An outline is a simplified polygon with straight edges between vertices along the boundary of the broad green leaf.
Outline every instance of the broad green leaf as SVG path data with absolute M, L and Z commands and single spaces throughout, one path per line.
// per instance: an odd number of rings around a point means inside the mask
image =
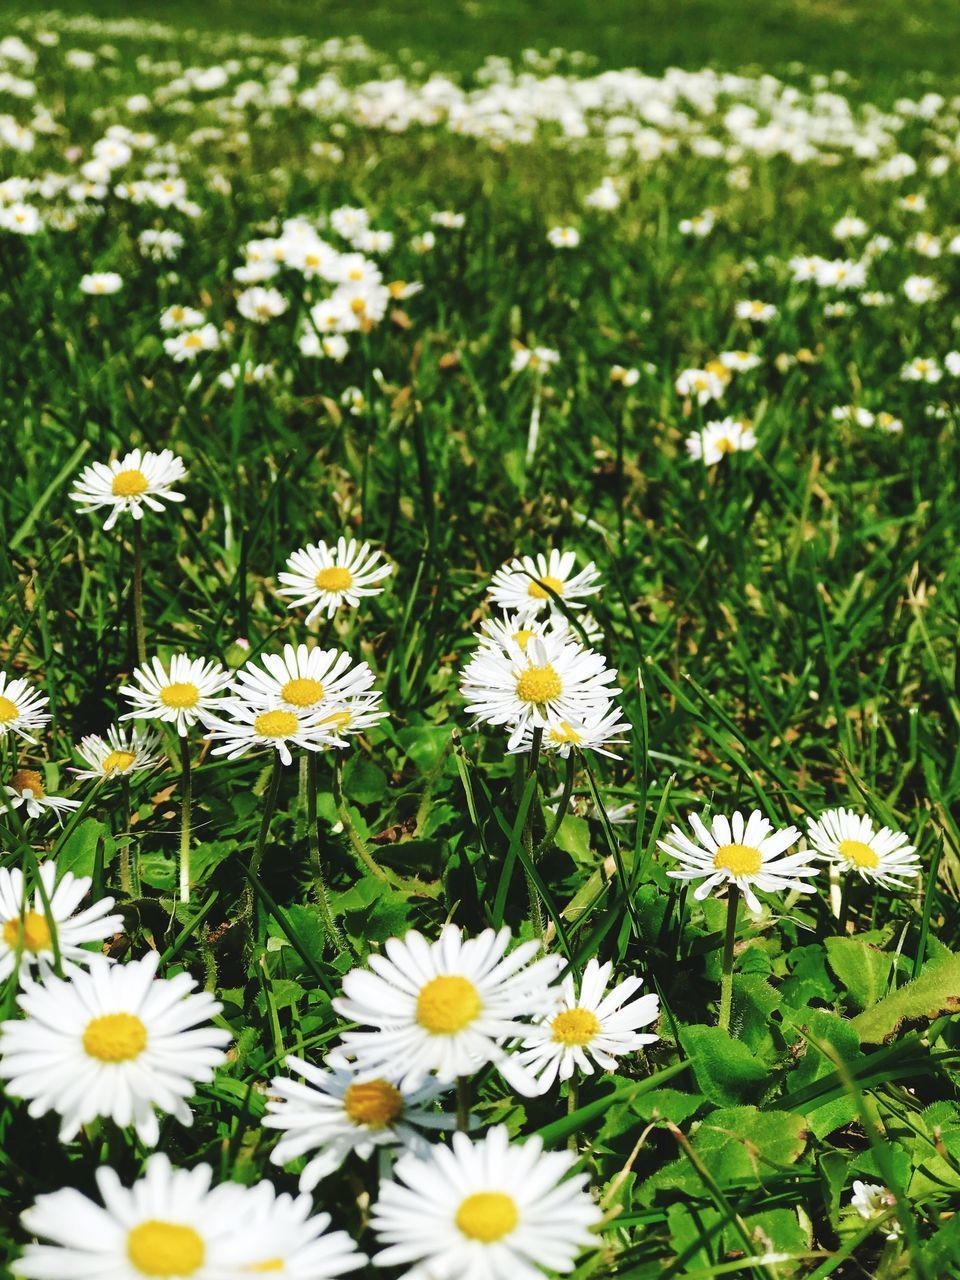
M 691 1060 L 698 1086 L 708 1100 L 718 1105 L 728 1105 L 760 1098 L 771 1083 L 770 1071 L 756 1058 L 748 1047 L 720 1028 L 696 1025 L 682 1028 L 680 1032 L 680 1042 Z
M 890 1039 L 904 1023 L 927 1023 L 942 1015 L 960 1011 L 960 954 L 952 954 L 927 965 L 919 977 L 885 998 L 872 1008 L 852 1019 L 851 1023 L 863 1043 L 880 1043 Z
M 840 983 L 841 991 L 849 997 L 849 1001 L 858 1010 L 868 1010 L 881 999 L 888 988 L 894 957 L 856 938 L 830 937 L 824 943 L 830 966 Z
M 104 865 L 108 864 L 113 855 L 113 842 L 105 823 L 93 818 L 85 818 L 70 835 L 57 857 L 58 876 L 68 871 L 79 877 L 92 877 L 96 858 L 98 840 L 104 839 Z

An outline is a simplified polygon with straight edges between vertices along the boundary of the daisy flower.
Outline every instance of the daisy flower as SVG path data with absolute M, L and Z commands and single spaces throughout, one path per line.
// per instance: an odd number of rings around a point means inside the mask
M 330 618 L 342 604 L 359 607 L 361 598 L 382 593 L 383 587 L 378 585 L 392 572 L 392 565 L 378 563 L 383 553 L 379 550 L 373 550 L 368 543 L 340 537 L 334 547 L 322 541 L 294 552 L 287 561 L 287 570 L 278 574 L 278 580 L 285 585 L 277 591 L 280 596 L 291 597 L 290 610 L 308 604 L 311 609 L 305 620 L 307 624 L 324 611 Z
M 193 307 L 185 305 L 171 305 L 160 315 L 160 329 L 166 332 L 189 328 L 195 328 L 204 324 L 205 318 L 204 312 Z
M 729 379 L 729 371 L 724 370 L 727 374 L 726 380 L 717 373 L 705 369 L 689 368 L 681 372 L 676 378 L 675 389 L 678 395 L 695 399 L 702 406 L 713 400 L 723 398 Z
M 120 459 L 114 459 L 108 464 L 97 462 L 84 468 L 69 498 L 80 505 L 82 515 L 104 507 L 111 508 L 104 526 L 105 531 L 111 530 L 121 513 L 129 512 L 136 521 L 142 517 L 144 505 L 157 512 L 162 511 L 165 501 L 182 502 L 185 496 L 171 487 L 186 476 L 183 460 L 168 449 L 155 453 L 135 449 Z
M 350 655 L 337 649 L 310 648 L 305 644 L 298 645 L 286 644 L 282 654 L 267 654 L 262 659 L 262 668 L 250 663 L 237 670 L 233 688 L 242 699 L 253 704 L 291 708 L 297 711 L 312 712 L 371 692 L 374 676 L 366 661 L 354 665 Z
M 447 924 L 434 944 L 413 931 L 385 942 L 384 953 L 371 955 L 367 969 L 354 969 L 343 978 L 343 995 L 332 1002 L 335 1010 L 343 1018 L 374 1029 L 344 1032 L 341 1048 L 328 1058 L 336 1067 L 355 1057 L 357 1070 L 396 1079 L 402 1089 L 417 1089 L 430 1072 L 443 1084 L 473 1073 L 492 1062 L 515 1091 L 528 1096 L 537 1092 L 535 1080 L 502 1046 L 524 1034 L 528 1025 L 520 1020 L 530 1009 L 549 1005 L 549 984 L 557 974 L 561 961 L 553 955 L 534 959 L 541 946 L 538 941 L 525 942 L 506 955 L 511 935 L 508 928 L 465 939 L 458 928 Z
M 113 1280 L 155 1280 L 159 1276 L 196 1280 L 220 1280 L 246 1274 L 277 1273 L 294 1280 L 326 1280 L 360 1268 L 366 1260 L 344 1231 L 328 1232 L 329 1214 L 314 1215 L 309 1197 L 278 1194 L 266 1180 L 250 1187 L 228 1181 L 211 1190 L 212 1168 L 204 1163 L 189 1170 L 173 1168 L 165 1154 L 155 1153 L 147 1159 L 141 1179 L 125 1188 L 113 1168 L 100 1166 L 95 1175 L 103 1206 L 70 1187 L 40 1197 L 21 1216 L 23 1227 L 29 1234 L 50 1242 L 28 1244 L 15 1269 L 26 1280 L 82 1280 L 89 1277 L 109 1277 Z
M 88 956 L 89 972 L 74 970 L 67 981 L 48 974 L 42 984 L 28 981 L 17 1001 L 27 1017 L 0 1023 L 0 1074 L 11 1096 L 29 1100 L 29 1114 L 35 1118 L 53 1110 L 61 1115 L 60 1141 L 70 1141 L 83 1126 L 99 1116 L 109 1116 L 121 1128 L 133 1124 L 141 1140 L 150 1147 L 158 1143 L 159 1127 L 154 1106 L 171 1113 L 186 1126 L 193 1120 L 186 1102 L 197 1081 L 209 1081 L 225 1058 L 223 1048 L 231 1034 L 209 1024 L 223 1007 L 206 992 L 190 994 L 196 984 L 189 974 L 181 973 L 169 980 L 155 978 L 160 955 L 151 951 L 142 959 L 115 966 L 104 956 Z
M 841 807 L 821 814 L 817 820 L 808 819 L 808 838 L 819 854 L 845 871 L 854 872 L 864 879 L 891 889 L 912 887 L 920 871 L 920 862 L 914 847 L 908 844 L 908 836 L 885 827 L 876 832 L 872 819 Z
M 531 637 L 524 648 L 510 643 L 505 649 L 482 644 L 463 670 L 460 692 L 467 702 L 467 710 L 481 723 L 510 726 L 509 749 L 513 748 L 527 727 L 547 729 L 559 722 L 575 725 L 607 710 L 618 689 L 609 687 L 618 678 L 615 670 L 606 668 L 604 656 L 555 634 Z
M 577 1158 L 570 1152 L 545 1152 L 540 1138 L 510 1144 L 505 1126 L 497 1126 L 475 1142 L 462 1133 L 454 1133 L 451 1147 L 436 1145 L 425 1159 L 406 1154 L 397 1164 L 393 1181 L 382 1182 L 370 1225 L 384 1248 L 375 1258 L 377 1265 L 404 1267 L 403 1275 L 412 1280 L 541 1280 L 545 1271 L 569 1273 L 581 1251 L 599 1243 L 591 1232 L 603 1215 L 586 1190 L 587 1174 L 565 1177 Z
M 333 746 L 346 747 L 346 743 L 340 738 L 336 712 L 317 711 L 301 712 L 293 710 L 289 705 L 268 707 L 232 697 L 220 701 L 221 715 L 205 713 L 203 719 L 207 737 L 220 743 L 212 749 L 212 754 L 234 759 L 252 750 L 276 749 L 283 764 L 288 766 L 292 761 L 291 746 L 315 752 Z
M 45 811 L 54 813 L 62 826 L 63 814 L 80 806 L 80 801 L 48 795 L 45 790 L 43 776 L 38 770 L 23 768 L 14 772 L 5 788 L 9 801 L 13 808 L 24 807 L 27 816 L 31 819 L 39 818 Z
M 932 384 L 939 382 L 942 377 L 942 370 L 937 360 L 929 357 L 916 357 L 901 367 L 900 380 L 921 382 Z
M 117 272 L 102 272 L 83 275 L 80 282 L 80 291 L 89 295 L 106 295 L 113 294 L 119 291 L 123 284 L 122 278 Z
M 106 739 L 97 734 L 85 735 L 75 749 L 88 766 L 85 770 L 73 769 L 78 778 L 91 779 L 109 779 L 126 776 L 154 768 L 166 759 L 159 735 L 152 730 L 133 726 L 116 726 L 109 727 Z
M 214 324 L 210 323 L 194 328 L 183 331 L 163 340 L 164 351 L 177 363 L 194 360 L 199 353 L 218 349 L 221 344 L 221 335 Z
M 749 911 L 759 914 L 761 907 L 753 889 L 775 893 L 791 890 L 806 893 L 815 891 L 806 878 L 819 874 L 813 850 L 786 855 L 786 850 L 797 841 L 801 833 L 793 826 L 773 833 L 770 821 L 754 809 L 746 820 L 738 810 L 730 818 L 721 814 L 714 815 L 709 830 L 699 815 L 691 814 L 689 820 L 697 840 L 693 841 L 674 824 L 666 840 L 658 841 L 659 848 L 680 862 L 681 869 L 667 872 L 672 878 L 701 881 L 693 896 L 700 901 L 722 884 L 731 884 L 742 892 Z
M 387 1079 L 361 1074 L 349 1067 L 317 1068 L 292 1055 L 285 1060 L 288 1070 L 302 1077 L 303 1081 L 277 1076 L 272 1083 L 263 1126 L 282 1131 L 283 1136 L 269 1157 L 274 1164 L 282 1165 L 314 1152 L 299 1177 L 300 1191 L 311 1192 L 319 1182 L 337 1170 L 351 1152 L 366 1160 L 378 1149 L 405 1148 L 424 1153 L 429 1146 L 419 1129 L 452 1129 L 456 1117 L 434 1111 L 428 1106 L 446 1091 L 444 1087 L 431 1080 L 417 1090 L 403 1090 Z
M 524 652 L 532 636 L 546 636 L 548 628 L 546 621 L 524 612 L 511 614 L 504 612 L 502 617 L 483 620 L 480 630 L 474 637 L 479 644 L 501 648 L 514 644 Z
M 743 319 L 762 324 L 767 323 L 777 315 L 777 309 L 773 304 L 765 303 L 759 300 L 743 300 L 736 303 L 734 309 L 736 318 Z
M 848 1206 L 855 1210 L 864 1220 L 870 1220 L 885 1213 L 897 1203 L 893 1195 L 883 1184 L 870 1184 L 854 1179 L 853 1186 L 853 1194 Z M 887 1241 L 895 1241 L 902 1231 L 899 1221 L 892 1219 L 887 1222 Z
M 569 1080 L 577 1068 L 585 1074 L 592 1074 L 594 1069 L 591 1059 L 604 1071 L 617 1070 L 617 1058 L 658 1040 L 656 1033 L 638 1033 L 637 1028 L 651 1025 L 659 1016 L 659 997 L 654 993 L 631 999 L 643 984 L 640 978 L 630 977 L 606 992 L 613 967 L 611 961 L 601 965 L 592 957 L 584 970 L 578 996 L 572 975 L 565 975 L 559 989 L 559 1007 L 532 1027 L 522 1043 L 520 1059 L 537 1078 L 544 1092 L 558 1079 Z
M 104 897 L 83 911 L 76 911 L 91 887 L 92 879 L 65 872 L 57 884 L 57 868 L 54 862 L 39 863 L 39 874 L 49 905 L 49 919 L 38 887 L 30 897 L 20 868 L 0 869 L 0 982 L 5 981 L 19 963 L 21 976 L 37 965 L 43 976 L 48 972 L 54 957 L 49 920 L 53 922 L 61 959 L 66 963 L 87 965 L 94 955 L 84 944 L 102 941 L 123 929 L 123 917 L 109 914 L 114 905 L 113 897 Z
M 614 745 L 622 745 L 626 739 L 621 735 L 629 733 L 632 725 L 621 719 L 621 711 L 617 706 L 590 711 L 583 719 L 572 723 L 564 720 L 552 721 L 542 732 L 541 749 L 556 753 L 565 760 L 573 749 L 581 752 L 591 750 L 612 759 L 621 759 L 620 755 L 608 748 Z M 529 721 L 523 729 L 522 733 L 510 750 L 510 754 L 528 753 L 532 746 L 534 727 Z
M 121 716 L 121 720 L 137 719 L 157 719 L 163 722 L 174 724 L 180 736 L 186 736 L 189 728 L 206 712 L 213 708 L 219 695 L 231 682 L 233 676 L 218 663 L 180 653 L 172 656 L 167 671 L 158 657 L 132 672 L 137 685 L 122 685 L 119 691 L 135 708 Z
M 242 316 L 258 323 L 264 323 L 283 314 L 289 308 L 289 302 L 277 289 L 270 287 L 254 286 L 240 293 L 236 300 L 237 309 Z
M 592 561 L 575 574 L 576 554 L 571 551 L 561 552 L 554 548 L 548 555 L 541 554 L 514 559 L 499 569 L 494 575 L 489 588 L 489 598 L 501 608 L 522 613 L 537 613 L 554 606 L 551 590 L 570 608 L 583 608 L 582 598 L 596 593 L 601 589 L 600 576 Z
M 569 226 L 556 226 L 549 229 L 547 233 L 547 239 L 553 248 L 576 248 L 580 243 L 580 235 L 577 229 Z
M 706 423 L 701 430 L 692 432 L 687 438 L 686 443 L 687 452 L 692 459 L 701 460 L 708 466 L 716 465 L 727 455 L 735 452 L 752 450 L 756 444 L 756 437 L 749 424 L 728 417 L 721 420 Z
M 25 677 L 8 679 L 6 672 L 0 672 L 0 743 L 9 731 L 35 745 L 36 740 L 30 733 L 47 725 L 51 718 L 44 710 L 48 703 L 48 698 L 32 689 Z

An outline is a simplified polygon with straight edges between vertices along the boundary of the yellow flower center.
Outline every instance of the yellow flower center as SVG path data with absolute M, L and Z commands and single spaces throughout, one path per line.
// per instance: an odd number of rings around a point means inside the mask
M 159 696 L 160 701 L 167 707 L 178 709 L 186 709 L 194 707 L 199 699 L 199 690 L 195 684 L 188 682 L 174 682 L 161 689 Z
M 512 638 L 518 645 L 522 651 L 526 651 L 527 645 L 531 637 L 537 633 L 531 628 L 521 628 L 513 634 Z
M 185 336 L 183 340 L 184 347 L 192 349 L 196 349 L 203 346 L 203 339 L 201 335 L 197 333 L 190 333 Z
M 244 1270 L 257 1273 L 264 1273 L 277 1272 L 283 1270 L 285 1266 L 284 1260 L 280 1258 L 276 1257 L 256 1263 L 251 1264 Z
M 289 680 L 282 688 L 281 695 L 285 701 L 299 707 L 306 707 L 311 706 L 320 701 L 324 695 L 324 685 L 315 679 L 303 677 Z
M 717 870 L 727 870 L 736 876 L 741 875 L 752 875 L 758 873 L 762 865 L 762 856 L 758 849 L 740 844 L 733 843 L 719 846 L 714 859 L 714 865 Z
M 728 437 L 725 436 L 720 438 L 715 442 L 715 446 L 718 451 L 723 454 L 729 454 L 736 451 L 736 444 Z
M 856 840 L 847 839 L 840 842 L 838 849 L 841 856 L 859 867 L 873 868 L 879 865 L 880 859 L 874 850 L 864 842 Z
M 16 704 L 8 698 L 0 695 L 0 724 L 7 724 L 17 719 L 20 713 Z
M 347 1115 L 355 1124 L 365 1126 L 372 1129 L 382 1129 L 391 1124 L 403 1111 L 403 1099 L 399 1089 L 381 1078 L 370 1082 L 351 1084 L 344 1094 L 344 1107 Z
M 589 1043 L 600 1031 L 601 1025 L 594 1013 L 584 1008 L 576 1008 L 560 1012 L 551 1022 L 552 1040 L 570 1046 L 581 1046 Z
M 562 743 L 576 744 L 583 740 L 581 734 L 574 729 L 568 722 L 564 721 L 550 729 L 548 736 L 549 740 L 556 743 Z
M 332 725 L 336 727 L 344 728 L 349 725 L 352 719 L 352 713 L 348 710 L 344 710 L 334 713 L 320 723 L 324 724 Z
M 353 313 L 359 316 L 364 314 L 366 310 L 366 301 L 361 297 L 354 297 L 350 302 L 350 307 Z
M 83 1047 L 88 1055 L 105 1063 L 117 1063 L 131 1060 L 139 1056 L 147 1044 L 147 1028 L 138 1016 L 127 1013 L 114 1013 L 96 1017 L 89 1022 L 83 1034 Z M 169 1274 L 164 1270 L 152 1274 Z M 178 1271 L 170 1274 L 183 1274 Z
M 533 598 L 542 600 L 549 599 L 549 589 L 559 596 L 563 596 L 563 582 L 555 577 L 546 575 L 540 579 L 531 581 L 528 588 L 528 595 Z
M 419 1025 L 432 1034 L 445 1035 L 455 1034 L 471 1023 L 480 1012 L 482 1007 L 479 995 L 473 983 L 464 977 L 453 975 L 443 975 L 430 980 L 421 990 L 417 1002 L 416 1019 Z
M 135 754 L 126 751 L 118 750 L 109 753 L 103 760 L 101 767 L 104 774 L 109 775 L 115 773 L 125 773 L 136 760 Z
M 143 1274 L 152 1277 L 189 1277 L 202 1267 L 205 1259 L 205 1244 L 199 1233 L 191 1227 L 149 1218 L 130 1231 L 127 1238 L 127 1257 L 134 1267 Z
M 43 798 L 45 793 L 42 776 L 37 770 L 22 769 L 15 772 L 11 778 L 10 784 L 13 790 L 19 794 L 29 789 L 35 798 Z
M 51 934 L 44 915 L 30 910 L 21 918 L 10 919 L 4 923 L 2 933 L 4 943 L 12 950 L 20 949 L 35 954 L 49 950 L 51 946 Z
M 315 585 L 321 590 L 333 592 L 341 592 L 347 590 L 353 583 L 353 576 L 350 570 L 342 567 L 331 566 L 322 569 L 315 575 Z
M 114 496 L 125 497 L 132 497 L 143 493 L 149 488 L 149 483 L 143 472 L 138 469 L 130 469 L 121 471 L 114 475 L 112 482 L 112 492 Z
M 517 681 L 516 694 L 522 701 L 538 705 L 542 705 L 560 696 L 562 689 L 562 681 L 550 663 L 541 667 L 531 666 L 522 673 Z
M 257 734 L 265 737 L 284 738 L 296 733 L 299 726 L 298 717 L 292 712 L 281 710 L 274 710 L 258 715 L 254 721 L 254 728 Z
M 519 1221 L 519 1214 L 514 1198 L 502 1192 L 480 1192 L 468 1196 L 461 1202 L 455 1217 L 456 1225 L 467 1238 L 489 1244 L 500 1240 L 515 1229 Z
M 398 299 L 402 298 L 406 289 L 406 282 L 399 280 L 390 283 L 387 288 L 394 299 Z

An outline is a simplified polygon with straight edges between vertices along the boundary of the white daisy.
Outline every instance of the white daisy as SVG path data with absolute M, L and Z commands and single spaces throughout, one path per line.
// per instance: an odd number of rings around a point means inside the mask
M 678 395 L 695 399 L 702 406 L 715 399 L 720 399 L 724 396 L 729 378 L 729 371 L 723 370 L 728 375 L 726 379 L 717 372 L 696 368 L 682 370 L 675 380 L 675 387 Z
M 896 1204 L 895 1198 L 888 1188 L 880 1184 L 870 1184 L 854 1179 L 853 1186 L 853 1193 L 848 1207 L 855 1209 L 862 1219 L 869 1220 L 885 1213 Z M 903 1231 L 897 1218 L 888 1219 L 886 1240 L 895 1241 Z
M 42 983 L 28 981 L 17 1000 L 26 1017 L 0 1023 L 0 1074 L 10 1095 L 29 1100 L 29 1114 L 35 1118 L 53 1110 L 61 1115 L 60 1141 L 70 1141 L 82 1126 L 99 1116 L 110 1116 L 121 1128 L 133 1124 L 143 1143 L 153 1147 L 160 1136 L 154 1106 L 171 1113 L 188 1126 L 193 1120 L 185 1099 L 193 1093 L 195 1082 L 212 1080 L 215 1068 L 225 1060 L 223 1049 L 231 1034 L 209 1024 L 223 1007 L 206 992 L 191 994 L 196 981 L 185 971 L 168 980 L 155 978 L 160 955 L 151 951 L 142 959 L 115 966 L 102 956 L 88 956 L 89 973 L 74 969 L 67 981 L 48 975 Z
M 205 316 L 203 312 L 195 308 L 184 305 L 171 305 L 160 316 L 160 329 L 166 332 L 189 328 L 195 328 L 204 324 Z
M 542 734 L 541 749 L 557 753 L 563 760 L 568 757 L 572 748 L 581 751 L 591 750 L 613 759 L 621 759 L 620 755 L 608 748 L 615 745 L 622 745 L 632 726 L 621 718 L 620 707 L 610 706 L 589 712 L 582 719 L 572 722 L 557 719 L 548 723 Z M 529 720 L 509 750 L 511 754 L 527 753 L 531 749 L 534 730 L 533 724 Z
M 24 677 L 8 679 L 6 672 L 0 672 L 0 743 L 9 731 L 35 745 L 36 741 L 30 731 L 40 729 L 50 721 L 51 716 L 43 710 L 48 704 L 48 698 L 34 690 Z
M 180 653 L 171 656 L 169 669 L 165 669 L 158 656 L 132 673 L 138 685 L 122 685 L 118 691 L 133 705 L 133 710 L 121 716 L 120 720 L 139 719 L 157 719 L 163 722 L 174 724 L 180 736 L 186 736 L 189 728 L 205 713 L 213 709 L 221 692 L 230 684 L 233 675 L 218 663 Z
M 591 1058 L 605 1071 L 617 1070 L 617 1058 L 658 1040 L 654 1033 L 638 1033 L 637 1028 L 654 1023 L 660 1014 L 658 995 L 650 994 L 630 1000 L 643 984 L 638 977 L 627 978 L 606 994 L 606 989 L 613 967 L 611 961 L 601 965 L 592 957 L 584 970 L 578 995 L 572 975 L 567 974 L 560 985 L 559 1007 L 532 1027 L 522 1043 L 520 1059 L 537 1078 L 544 1092 L 558 1079 L 569 1080 L 577 1068 L 585 1074 L 593 1074 Z
M 361 598 L 382 593 L 383 587 L 378 585 L 393 571 L 388 563 L 378 564 L 383 552 L 373 550 L 368 543 L 340 537 L 335 546 L 320 542 L 296 551 L 287 559 L 287 570 L 278 574 L 278 580 L 285 585 L 277 591 L 280 596 L 291 597 L 290 610 L 307 604 L 311 607 L 306 619 L 308 624 L 324 611 L 331 618 L 341 605 L 359 606 Z
M 914 886 L 921 869 L 920 861 L 913 846 L 909 845 L 907 835 L 884 827 L 877 832 L 870 817 L 841 807 L 821 814 L 817 820 L 808 819 L 808 838 L 819 854 L 845 871 L 854 872 L 864 879 L 892 889 Z
M 377 1265 L 403 1267 L 404 1280 L 542 1280 L 544 1271 L 569 1273 L 579 1253 L 600 1243 L 590 1230 L 600 1223 L 603 1213 L 586 1190 L 587 1174 L 565 1177 L 577 1158 L 570 1152 L 545 1152 L 540 1138 L 510 1144 L 505 1126 L 496 1126 L 475 1143 L 463 1133 L 454 1133 L 451 1147 L 436 1145 L 424 1160 L 410 1153 L 397 1162 L 394 1181 L 382 1182 L 370 1225 L 385 1248 L 374 1258 Z
M 39 817 L 45 812 L 53 812 L 62 826 L 64 812 L 80 807 L 80 801 L 48 795 L 45 789 L 43 776 L 39 771 L 27 768 L 15 770 L 5 787 L 6 793 L 13 808 L 23 807 L 28 818 L 35 819 Z
M 573 551 L 561 552 L 553 548 L 547 556 L 539 552 L 536 557 L 528 556 L 514 559 L 495 573 L 490 585 L 489 598 L 502 609 L 526 613 L 537 613 L 555 607 L 551 591 L 569 607 L 576 609 L 583 607 L 582 598 L 597 593 L 601 586 L 599 573 L 591 561 L 581 571 L 573 573 L 577 557 Z
M 142 1177 L 129 1188 L 122 1185 L 113 1169 L 101 1165 L 95 1173 L 103 1207 L 71 1187 L 41 1196 L 21 1217 L 27 1233 L 52 1243 L 30 1243 L 16 1264 L 17 1274 L 28 1280 L 90 1280 L 94 1277 L 116 1280 L 155 1280 L 159 1277 L 181 1280 L 228 1280 L 245 1275 L 271 1272 L 290 1280 L 327 1280 L 357 1269 L 367 1260 L 344 1231 L 328 1232 L 329 1214 L 312 1215 L 310 1197 L 279 1194 L 266 1180 L 249 1187 L 229 1181 L 211 1189 L 212 1168 L 204 1163 L 189 1170 L 173 1168 L 165 1154 L 156 1153 L 147 1160 Z
M 286 644 L 282 654 L 267 654 L 262 657 L 262 668 L 248 662 L 236 672 L 233 688 L 242 699 L 252 704 L 290 708 L 299 712 L 312 712 L 337 705 L 371 692 L 374 676 L 367 663 L 361 662 L 354 665 L 350 655 L 337 649 L 308 648 L 307 644 Z
M 288 766 L 292 761 L 291 746 L 310 751 L 321 751 L 331 746 L 346 747 L 346 743 L 340 737 L 340 725 L 337 719 L 338 713 L 324 710 L 305 712 L 294 711 L 290 706 L 269 707 L 230 697 L 223 699 L 219 705 L 220 715 L 205 713 L 203 719 L 207 737 L 220 743 L 211 750 L 213 755 L 223 755 L 232 760 L 252 750 L 276 749 L 283 764 Z
M 317 1068 L 292 1055 L 285 1060 L 288 1070 L 304 1078 L 277 1077 L 272 1081 L 264 1127 L 281 1130 L 284 1135 L 271 1153 L 271 1161 L 280 1166 L 314 1152 L 300 1176 L 299 1187 L 302 1192 L 312 1191 L 320 1181 L 336 1171 L 351 1152 L 366 1160 L 378 1149 L 406 1148 L 423 1154 L 429 1146 L 419 1129 L 449 1129 L 455 1124 L 455 1117 L 429 1107 L 446 1089 L 432 1080 L 415 1091 L 401 1089 L 391 1081 L 344 1067 Z
M 163 340 L 164 351 L 177 363 L 193 361 L 200 353 L 219 349 L 221 342 L 221 335 L 214 324 L 210 323 L 194 328 L 183 331 Z
M 122 278 L 117 272 L 101 272 L 82 275 L 80 283 L 80 291 L 89 295 L 106 295 L 113 294 L 119 291 L 123 284 Z
M 607 711 L 613 698 L 620 692 L 615 685 L 617 671 L 606 668 L 604 656 L 555 634 L 531 637 L 524 648 L 511 642 L 504 648 L 483 644 L 474 654 L 463 671 L 460 690 L 467 703 L 467 710 L 483 723 L 510 726 L 509 748 L 513 748 L 527 727 L 547 729 L 558 722 L 585 723 L 591 716 Z
M 138 726 L 123 726 L 115 725 L 108 728 L 106 740 L 99 734 L 85 735 L 75 749 L 89 767 L 85 770 L 73 769 L 78 778 L 98 779 L 123 777 L 154 768 L 166 759 L 159 735 L 150 729 L 143 729 Z
M 39 873 L 49 905 L 49 919 L 45 910 L 40 889 L 36 888 L 31 898 L 20 868 L 0 869 L 0 981 L 4 981 L 19 963 L 21 977 L 36 965 L 45 975 L 55 961 L 49 920 L 53 922 L 62 962 L 84 965 L 89 963 L 94 955 L 84 944 L 100 942 L 123 929 L 122 916 L 109 914 L 114 905 L 113 897 L 105 897 L 80 912 L 76 910 L 91 887 L 92 879 L 65 872 L 57 884 L 57 868 L 54 862 L 39 863 Z
M 241 292 L 236 299 L 237 310 L 246 318 L 263 324 L 283 314 L 289 308 L 289 302 L 276 288 L 270 287 L 265 288 L 258 285 Z
M 749 911 L 757 913 L 762 909 L 753 889 L 775 893 L 793 890 L 804 893 L 814 892 L 814 887 L 805 879 L 819 874 L 813 850 L 788 855 L 784 853 L 801 835 L 794 826 L 772 833 L 771 822 L 754 809 L 747 819 L 737 810 L 730 818 L 721 814 L 714 815 L 709 830 L 699 815 L 691 814 L 689 820 L 699 843 L 693 841 L 674 824 L 666 840 L 658 842 L 660 848 L 681 863 L 681 870 L 667 872 L 670 877 L 685 880 L 703 880 L 693 895 L 699 901 L 721 885 L 730 884 L 740 888 Z
M 900 380 L 922 382 L 934 385 L 942 379 L 942 370 L 937 360 L 931 357 L 916 357 L 901 367 Z
M 165 501 L 182 502 L 185 496 L 171 487 L 186 476 L 183 461 L 168 449 L 155 453 L 135 449 L 120 459 L 114 459 L 108 464 L 97 462 L 85 467 L 69 496 L 71 500 L 79 504 L 81 513 L 88 513 L 106 507 L 111 508 L 103 528 L 109 532 L 121 513 L 129 512 L 137 521 L 143 516 L 143 504 L 157 512 L 162 511 Z
M 576 248 L 580 243 L 580 234 L 576 228 L 568 226 L 556 226 L 550 228 L 547 233 L 547 239 L 553 248 Z
M 480 630 L 474 637 L 480 645 L 485 645 L 503 649 L 513 644 L 525 651 L 531 638 L 538 636 L 542 637 L 548 633 L 548 621 L 527 613 L 518 613 L 510 614 L 505 611 L 501 617 L 486 619 L 481 624 Z M 551 615 L 550 622 L 556 617 L 562 618 L 563 615 Z
M 525 1033 L 527 1024 L 519 1020 L 531 1009 L 550 1005 L 548 987 L 562 963 L 553 955 L 534 959 L 541 946 L 538 941 L 525 942 L 506 955 L 511 930 L 487 930 L 475 938 L 464 939 L 459 928 L 447 924 L 434 944 L 413 931 L 385 942 L 385 954 L 371 954 L 368 969 L 353 969 L 343 980 L 343 996 L 332 1002 L 341 1017 L 375 1029 L 345 1032 L 341 1048 L 328 1058 L 332 1065 L 343 1066 L 349 1057 L 355 1058 L 357 1069 L 397 1080 L 403 1089 L 416 1089 L 432 1071 L 443 1084 L 471 1074 L 490 1061 L 517 1092 L 531 1096 L 537 1088 L 529 1073 L 503 1047 Z
M 773 304 L 765 303 L 759 300 L 743 300 L 736 303 L 734 309 L 735 316 L 739 319 L 745 319 L 757 323 L 766 324 L 777 315 L 777 309 Z
M 719 421 L 707 422 L 700 430 L 692 432 L 686 440 L 686 448 L 690 457 L 697 460 L 702 459 L 707 466 L 717 465 L 726 455 L 736 452 L 750 450 L 756 446 L 756 438 L 751 426 L 747 423 L 728 417 Z

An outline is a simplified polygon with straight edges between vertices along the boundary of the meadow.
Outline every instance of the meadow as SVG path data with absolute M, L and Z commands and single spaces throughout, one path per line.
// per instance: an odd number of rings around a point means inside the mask
M 949 54 L 960 16 L 928 5 L 728 6 L 697 0 L 677 22 L 657 0 L 636 24 L 620 0 L 598 21 L 558 1 L 554 31 L 531 6 L 455 5 L 417 23 L 405 7 L 164 5 L 163 19 L 105 0 L 94 17 L 72 1 L 55 14 L 15 5 L 0 30 L 0 425 L 6 445 L 0 515 L 0 1273 L 25 1280 L 365 1276 L 417 1280 L 949 1277 L 960 1275 L 960 745 L 958 501 L 960 85 Z

